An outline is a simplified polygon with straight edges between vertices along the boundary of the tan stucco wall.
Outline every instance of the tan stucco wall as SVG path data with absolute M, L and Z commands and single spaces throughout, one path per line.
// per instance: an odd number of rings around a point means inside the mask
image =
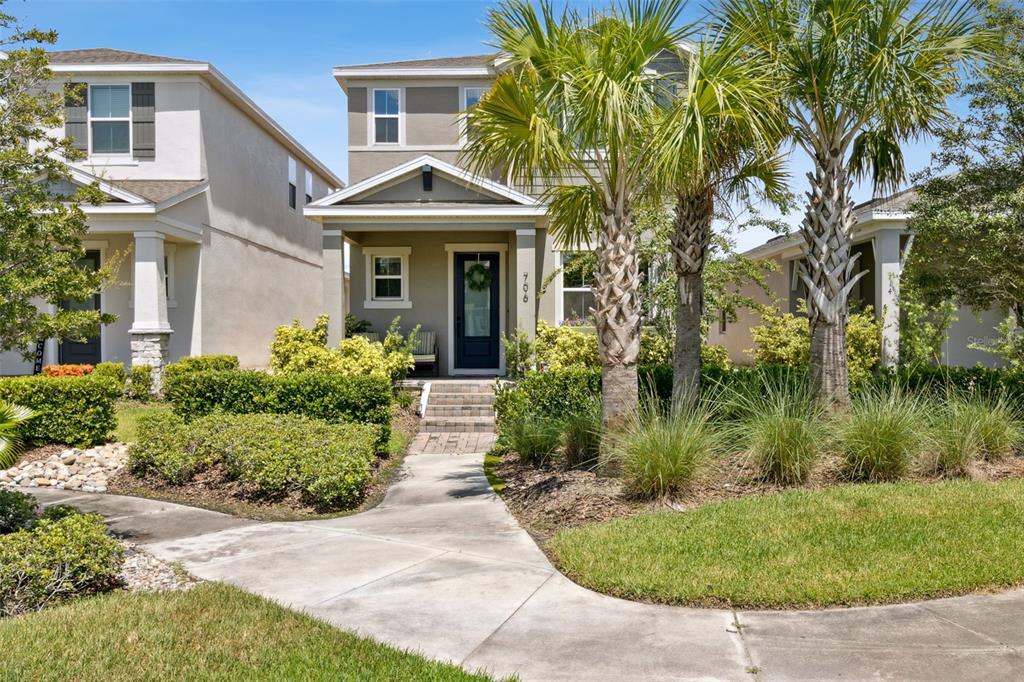
M 739 365 L 753 365 L 752 350 L 755 346 L 750 329 L 761 324 L 761 314 L 748 308 L 743 308 L 738 311 L 738 318 L 736 322 L 730 322 L 724 334 L 720 332 L 717 321 L 711 325 L 707 342 L 725 346 L 733 363 Z M 776 269 L 766 274 L 765 280 L 773 295 L 767 297 L 761 288 L 753 284 L 746 284 L 742 290 L 743 294 L 765 304 L 771 304 L 774 298 L 782 311 L 789 311 L 789 301 L 788 262 L 780 258 L 772 258 L 771 261 L 775 263 Z
M 349 150 L 349 183 L 353 184 L 367 178 L 428 153 L 437 159 L 458 165 L 458 150 L 423 150 L 419 148 L 394 147 L 390 149 L 376 149 L 368 151 Z
M 405 89 L 406 99 L 406 130 L 405 141 L 407 145 L 425 145 L 458 144 L 459 138 L 458 113 L 461 107 L 459 101 L 459 90 L 458 86 L 428 87 L 409 87 Z
M 348 146 L 359 146 L 367 144 L 368 134 L 368 122 L 367 118 L 368 104 L 368 89 L 364 87 L 350 87 L 347 92 L 348 106 Z M 350 168 L 349 177 L 351 183 L 353 176 Z
M 363 200 L 376 203 L 387 202 L 465 202 L 469 201 L 482 202 L 496 202 L 512 204 L 510 200 L 470 189 L 464 185 L 445 178 L 441 174 L 433 172 L 432 190 L 428 192 L 423 190 L 423 182 L 421 174 L 417 174 L 411 178 L 376 191 L 369 196 L 356 198 L 351 204 Z

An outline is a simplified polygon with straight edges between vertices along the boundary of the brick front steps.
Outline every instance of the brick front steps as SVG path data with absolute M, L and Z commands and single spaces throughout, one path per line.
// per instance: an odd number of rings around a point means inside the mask
M 481 380 L 479 381 L 438 381 L 430 383 L 426 406 L 420 425 L 420 431 L 427 433 L 489 433 L 494 431 L 493 394 L 493 380 Z

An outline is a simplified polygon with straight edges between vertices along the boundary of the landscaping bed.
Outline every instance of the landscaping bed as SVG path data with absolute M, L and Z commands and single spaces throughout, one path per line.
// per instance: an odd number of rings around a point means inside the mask
M 397 680 L 436 681 L 489 680 L 488 676 L 470 674 L 454 666 L 430 661 L 349 633 L 226 585 L 205 583 L 185 592 L 150 594 L 119 593 L 83 599 L 36 614 L 0 620 L 0 649 L 18 654 L 0 659 L 0 679 L 52 681 L 72 679 L 82 682 L 126 682 L 143 679 L 254 680 Z

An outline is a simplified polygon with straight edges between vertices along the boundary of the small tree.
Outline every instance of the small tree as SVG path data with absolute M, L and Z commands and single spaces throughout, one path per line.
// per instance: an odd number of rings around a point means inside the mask
M 950 300 L 982 310 L 995 306 L 1008 310 L 1013 320 L 1001 327 L 1001 348 L 1011 348 L 1024 323 L 1024 112 L 1024 12 L 1018 7 L 1003 4 L 990 9 L 987 28 L 1000 38 L 995 58 L 979 72 L 979 77 L 965 85 L 962 92 L 968 99 L 970 113 L 950 127 L 938 132 L 939 147 L 929 168 L 914 178 L 919 183 L 917 200 L 912 203 L 909 227 L 915 234 L 905 279 L 919 290 L 926 303 L 935 307 Z
M 36 341 L 52 337 L 83 341 L 97 334 L 100 324 L 112 322 L 116 317 L 95 311 L 64 309 L 68 301 L 83 301 L 94 295 L 110 277 L 119 259 L 113 258 L 97 273 L 78 264 L 85 254 L 81 241 L 87 231 L 86 217 L 78 203 L 103 200 L 97 188 L 84 188 L 69 197 L 59 189 L 68 186 L 70 178 L 63 158 L 74 159 L 80 156 L 69 139 L 49 137 L 46 129 L 59 129 L 63 124 L 63 96 L 45 89 L 52 77 L 45 50 L 37 46 L 55 43 L 56 33 L 22 28 L 15 18 L 0 11 L 0 47 L 30 45 L 6 51 L 0 59 L 0 92 L 4 103 L 0 112 L 0 351 L 19 350 L 29 356 Z

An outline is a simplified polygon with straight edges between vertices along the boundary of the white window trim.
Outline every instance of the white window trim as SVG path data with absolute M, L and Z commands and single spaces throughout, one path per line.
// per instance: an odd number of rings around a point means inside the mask
M 368 88 L 368 115 L 369 119 L 368 126 L 368 145 L 374 147 L 399 147 L 404 146 L 405 140 L 405 87 L 380 87 L 378 88 Z M 375 135 L 376 128 L 375 122 L 378 117 L 375 108 L 376 98 L 374 94 L 378 91 L 398 91 L 398 115 L 386 114 L 379 114 L 380 118 L 395 118 L 398 123 L 398 142 L 377 142 Z
M 409 287 L 409 261 L 411 253 L 411 247 L 373 247 L 363 249 L 365 261 L 365 291 L 363 307 L 367 309 L 412 309 Z M 377 299 L 373 298 L 374 286 L 374 261 L 375 257 L 401 257 L 401 275 L 402 297 L 395 299 Z
M 309 169 L 304 169 L 304 190 L 305 196 L 309 197 L 308 201 L 304 201 L 304 203 L 310 203 L 315 199 L 313 191 L 314 184 L 313 179 L 313 175 Z
M 289 203 L 288 210 L 300 210 L 303 203 L 299 201 L 299 187 L 297 181 L 297 177 L 298 173 L 296 160 L 292 157 L 288 155 L 288 185 L 289 195 L 287 199 Z M 290 193 L 294 187 L 295 195 L 295 206 L 290 206 L 291 198 Z
M 465 145 L 468 141 L 468 129 L 464 115 L 468 107 L 467 100 L 469 91 L 473 90 L 477 90 L 481 91 L 481 96 L 490 89 L 484 86 L 460 86 L 460 93 L 459 97 L 460 105 L 460 144 Z
M 557 278 L 556 319 L 558 325 L 562 325 L 565 321 L 564 300 L 564 292 L 577 293 L 581 292 L 592 293 L 592 287 L 566 287 L 564 283 L 564 269 L 567 257 L 579 253 L 583 253 L 586 251 L 560 251 L 558 254 L 558 264 L 559 270 Z
M 132 88 L 131 83 L 119 82 L 88 82 L 87 123 L 88 148 L 89 152 L 88 161 L 93 164 L 112 165 L 118 165 L 127 160 L 133 160 L 133 143 Z M 100 121 L 109 121 L 118 122 L 127 120 L 128 126 L 128 151 L 124 153 L 113 153 L 93 154 L 93 120 Z M 128 86 L 128 117 L 98 117 L 94 119 L 91 111 L 93 95 L 92 91 L 95 86 Z

